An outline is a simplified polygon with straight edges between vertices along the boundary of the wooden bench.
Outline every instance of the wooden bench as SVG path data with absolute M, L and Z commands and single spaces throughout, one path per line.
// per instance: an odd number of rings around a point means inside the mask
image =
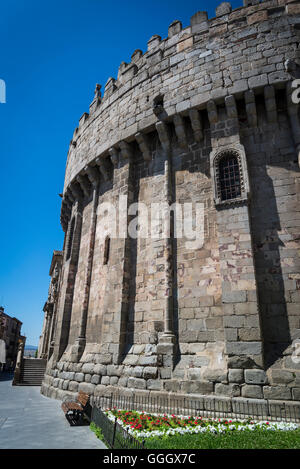
M 68 397 L 62 403 L 61 407 L 68 421 L 71 426 L 77 426 L 87 424 L 90 419 L 90 411 L 91 407 L 89 401 L 90 396 L 86 393 L 80 391 L 77 396 L 77 400 L 72 400 Z

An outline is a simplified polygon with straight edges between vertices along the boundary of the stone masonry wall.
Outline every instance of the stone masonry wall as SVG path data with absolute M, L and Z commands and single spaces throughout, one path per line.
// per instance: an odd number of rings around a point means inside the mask
M 56 399 L 83 390 L 96 396 L 139 393 L 145 396 L 162 394 L 218 396 L 224 398 L 300 401 L 300 365 L 293 358 L 293 341 L 300 339 L 299 176 L 297 123 L 291 121 L 291 104 L 288 91 L 292 78 L 285 64 L 287 60 L 299 61 L 300 6 L 298 1 L 271 0 L 262 2 L 244 2 L 245 6 L 233 11 L 227 1 L 219 6 L 216 18 L 209 20 L 205 12 L 199 12 L 192 17 L 190 26 L 184 29 L 177 20 L 170 26 L 167 40 L 154 35 L 148 43 L 148 52 L 135 51 L 130 64 L 121 63 L 117 80 L 109 79 L 103 98 L 96 97 L 74 133 L 68 156 L 61 220 L 66 235 L 54 352 L 49 361 L 41 392 Z M 111 238 L 108 263 L 104 262 L 105 255 L 104 216 L 98 209 L 106 201 L 118 207 L 120 194 L 128 197 L 127 204 L 142 203 L 149 209 L 152 203 L 204 203 L 204 245 L 189 250 L 186 239 Z M 220 204 L 216 195 L 215 161 L 219 154 L 228 149 L 240 155 L 244 190 L 243 195 L 237 203 Z M 166 334 L 169 310 L 172 338 Z M 71 238 L 71 257 L 67 258 Z M 135 219 L 131 213 L 127 223 Z

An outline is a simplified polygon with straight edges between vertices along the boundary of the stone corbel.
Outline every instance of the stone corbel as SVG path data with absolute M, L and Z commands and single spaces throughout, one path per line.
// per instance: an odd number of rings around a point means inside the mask
M 176 116 L 175 114 L 173 121 L 174 121 L 175 129 L 179 145 L 182 149 L 186 150 L 188 146 L 186 132 L 184 121 L 182 116 L 178 114 Z
M 253 90 L 250 90 L 245 92 L 246 113 L 247 114 L 248 124 L 251 127 L 257 127 L 258 123 L 257 117 L 257 113 L 255 97 Z
M 102 158 L 98 157 L 96 160 L 96 164 L 98 165 L 100 172 L 106 182 L 109 181 L 109 170 L 107 166 L 106 161 Z
M 116 167 L 117 169 L 119 162 L 119 153 L 116 148 L 113 147 L 109 149 L 109 152 L 112 163 L 115 169 Z
M 63 201 L 71 212 L 72 209 L 72 206 L 73 204 L 71 200 L 69 199 L 68 194 L 66 194 L 63 200 Z
M 207 109 L 209 121 L 211 125 L 217 124 L 219 119 L 218 112 L 215 102 L 213 100 L 209 100 L 207 104 Z
M 66 201 L 64 198 L 62 201 L 62 213 L 67 211 L 68 210 L 68 206 Z
M 88 166 L 86 168 L 85 166 L 85 171 L 93 187 L 94 188 L 98 186 L 100 174 L 96 167 Z
M 82 200 L 84 196 L 83 191 L 82 191 L 80 186 L 79 183 L 75 182 L 70 185 L 70 190 L 73 196 L 76 201 L 80 201 Z
M 73 195 L 70 189 L 70 188 L 69 186 L 66 192 L 66 197 L 70 200 L 72 205 L 73 205 L 76 199 Z
M 203 140 L 203 128 L 202 119 L 200 113 L 195 109 L 193 109 L 189 111 L 189 115 L 191 123 L 191 124 L 194 134 L 195 141 L 199 143 Z
M 89 197 L 90 195 L 91 189 L 89 184 L 88 181 L 85 176 L 81 175 L 80 174 L 77 178 L 77 182 L 78 182 L 80 186 L 82 191 L 83 191 L 85 197 Z
M 69 218 L 71 213 L 71 211 L 68 207 L 64 201 L 62 203 L 61 216 L 65 218 Z
M 120 143 L 119 141 L 119 146 L 121 150 L 121 154 L 124 159 L 129 161 L 131 160 L 133 155 L 132 154 L 132 149 L 130 145 L 130 144 L 125 141 L 121 141 Z
M 277 110 L 276 100 L 275 95 L 275 90 L 273 86 L 267 86 L 264 88 L 265 106 L 266 104 L 267 118 L 269 123 L 276 123 L 278 119 Z
M 225 97 L 225 104 L 228 118 L 232 119 L 236 119 L 238 118 L 238 114 L 236 104 L 235 97 L 232 95 Z
M 169 153 L 171 149 L 171 142 L 169 133 L 167 125 L 163 122 L 157 122 L 156 124 L 156 128 L 160 142 L 165 152 Z
M 147 162 L 151 161 L 152 160 L 152 156 L 149 143 L 147 136 L 140 132 L 136 134 L 135 137 L 138 143 L 140 149 L 143 155 L 144 160 Z

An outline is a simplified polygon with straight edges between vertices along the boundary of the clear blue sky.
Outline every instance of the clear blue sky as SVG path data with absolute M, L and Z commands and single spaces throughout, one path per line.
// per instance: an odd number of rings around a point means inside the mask
M 196 12 L 206 10 L 212 18 L 215 14 L 215 8 L 221 1 L 171 0 L 126 1 L 80 0 L 11 0 L 1 3 L 0 20 L 0 41 L 1 45 L 0 78 L 5 80 L 7 88 L 7 103 L 0 106 L 1 216 L 0 301 L 8 314 L 18 317 L 23 323 L 22 331 L 27 334 L 27 344 L 37 345 L 42 326 L 43 316 L 42 308 L 46 300 L 49 282 L 49 270 L 53 249 L 62 249 L 63 233 L 59 223 L 61 200 L 58 195 L 63 189 L 64 175 L 68 146 L 80 116 L 90 107 L 96 82 L 104 85 L 109 77 L 117 77 L 119 64 L 123 61 L 128 62 L 135 49 L 147 50 L 147 42 L 154 33 L 166 38 L 169 24 L 176 19 L 181 20 L 184 28 L 189 25 L 190 17 Z M 231 1 L 233 8 L 241 6 L 242 0 Z

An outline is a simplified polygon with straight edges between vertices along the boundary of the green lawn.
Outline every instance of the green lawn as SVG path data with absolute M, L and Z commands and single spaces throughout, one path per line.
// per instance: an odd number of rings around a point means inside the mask
M 300 449 L 300 428 L 296 431 L 257 431 L 253 432 L 249 431 L 229 433 L 218 435 L 208 433 L 189 435 L 179 435 L 162 438 L 152 439 L 145 440 L 145 449 Z M 101 429 L 92 422 L 91 429 L 98 438 L 105 442 Z
M 173 436 L 165 439 L 151 440 L 146 441 L 145 449 L 300 449 L 300 430 L 295 431 L 284 432 L 276 431 L 264 431 L 227 433 L 221 435 L 205 434 L 177 436 Z

